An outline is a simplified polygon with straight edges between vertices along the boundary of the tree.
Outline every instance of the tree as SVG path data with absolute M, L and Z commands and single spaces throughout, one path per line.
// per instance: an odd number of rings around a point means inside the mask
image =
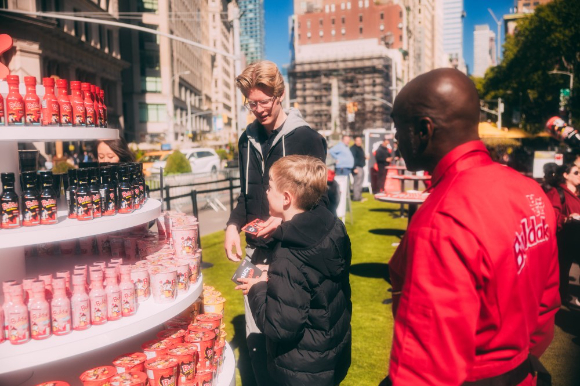
M 576 74 L 580 60 L 580 0 L 555 0 L 545 5 L 537 7 L 535 13 L 518 21 L 518 30 L 514 36 L 507 36 L 504 46 L 504 57 L 501 64 L 488 70 L 484 79 L 481 98 L 488 99 L 504 98 L 506 105 L 504 121 L 511 122 L 513 111 L 520 111 L 522 119 L 521 123 L 523 128 L 530 132 L 536 132 L 542 129 L 548 118 L 558 114 L 560 89 L 569 88 L 569 77 L 564 75 L 553 75 L 548 72 L 555 70 L 565 71 Z M 572 91 L 571 109 L 576 122 L 580 115 L 580 89 L 575 87 Z
M 176 150 L 167 158 L 166 167 L 164 170 L 164 175 L 178 174 L 187 173 L 191 173 L 191 166 L 185 155 L 178 150 Z

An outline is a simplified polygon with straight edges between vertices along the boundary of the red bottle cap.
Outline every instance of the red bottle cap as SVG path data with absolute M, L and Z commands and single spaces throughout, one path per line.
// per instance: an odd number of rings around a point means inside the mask
M 6 78 L 7 83 L 19 83 L 19 76 L 17 75 L 7 75 Z
M 88 83 L 83 82 L 81 85 L 81 89 L 84 91 L 90 91 L 90 86 L 92 86 Z
M 57 87 L 60 88 L 67 88 L 68 82 L 66 79 L 58 79 L 56 82 Z
M 44 78 L 43 78 L 42 82 L 45 87 L 54 87 L 54 79 L 50 77 L 46 77 Z
M 71 89 L 78 90 L 82 89 L 81 88 L 81 82 L 79 81 L 71 81 L 70 84 Z
M 91 84 L 90 87 L 90 91 L 93 93 L 95 93 L 95 90 L 96 86 Z
M 36 85 L 36 77 L 32 76 L 25 76 L 24 79 L 24 83 L 27 85 L 31 85 L 29 86 Z

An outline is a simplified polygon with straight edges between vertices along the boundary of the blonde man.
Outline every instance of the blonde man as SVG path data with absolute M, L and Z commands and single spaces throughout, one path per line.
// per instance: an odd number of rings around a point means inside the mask
M 282 102 L 285 97 L 284 80 L 276 65 L 269 61 L 261 61 L 248 66 L 236 79 L 236 85 L 245 97 L 245 107 L 254 115 L 255 119 L 241 136 L 238 143 L 241 192 L 237 204 L 228 221 L 225 238 L 225 248 L 227 257 L 233 261 L 240 261 L 242 256 L 241 243 L 239 232 L 244 225 L 255 219 L 266 220 L 266 226 L 256 237 L 246 234 L 246 254 L 254 264 L 268 264 L 272 252 L 270 236 L 278 227 L 283 219 L 270 215 L 266 193 L 268 186 L 268 172 L 273 163 L 283 157 L 290 155 L 309 155 L 325 161 L 327 147 L 325 139 L 306 123 L 297 109 L 283 110 Z M 247 341 L 254 372 L 258 385 L 272 385 L 272 380 L 268 378 L 265 363 L 265 338 L 255 324 L 245 296 Z M 240 285 L 242 292 L 245 287 Z
M 346 375 L 350 365 L 351 337 L 351 315 L 352 311 L 349 273 L 351 258 L 351 244 L 343 224 L 325 206 L 316 204 L 326 191 L 327 169 L 323 162 L 313 157 L 293 155 L 277 160 L 270 170 L 268 197 L 270 213 L 284 220 L 272 236 L 276 243 L 275 253 L 267 274 L 258 279 L 239 279 L 250 287 L 248 298 L 257 326 L 266 334 L 268 370 L 270 375 L 276 382 L 271 385 L 294 386 L 304 385 L 331 386 L 339 385 Z

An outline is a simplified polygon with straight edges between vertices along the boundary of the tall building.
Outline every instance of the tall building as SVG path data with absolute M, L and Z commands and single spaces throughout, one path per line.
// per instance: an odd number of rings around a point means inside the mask
M 496 65 L 496 37 L 494 32 L 490 30 L 489 26 L 486 24 L 484 25 L 476 25 L 474 33 L 474 63 L 473 76 L 479 77 L 483 77 L 488 68 Z
M 538 5 L 543 5 L 548 3 L 552 1 L 553 0 L 518 0 L 517 3 L 517 13 L 533 13 L 535 9 Z
M 213 62 L 211 86 L 211 93 L 212 101 L 211 108 L 213 112 L 213 134 L 214 140 L 220 144 L 225 144 L 231 142 L 236 143 L 237 137 L 235 114 L 234 63 L 233 59 L 220 55 L 215 55 Z M 209 13 L 209 39 L 212 47 L 233 54 L 233 29 L 228 19 L 228 0 L 210 0 L 208 9 Z M 235 6 L 232 2 L 230 6 Z
M 455 68 L 466 73 L 466 67 L 463 52 L 463 20 L 465 15 L 464 8 L 464 0 L 442 0 L 443 23 L 442 34 L 442 38 L 444 57 L 444 61 L 447 66 Z
M 314 129 L 336 134 L 346 132 L 359 135 L 366 128 L 390 128 L 390 105 L 403 79 L 403 55 L 399 49 L 403 47 L 403 9 L 391 1 L 342 1 L 324 0 L 311 2 L 295 2 L 294 26 L 292 35 L 293 61 L 289 69 L 290 99 L 297 104 L 302 114 Z
M 238 6 L 241 14 L 240 21 L 240 38 L 241 50 L 245 57 L 248 64 L 265 59 L 265 33 L 264 0 L 238 0 Z
M 199 139 L 212 130 L 211 90 L 212 76 L 212 58 L 209 51 L 164 37 L 145 32 L 121 29 L 121 48 L 122 58 L 133 65 L 123 73 L 123 92 L 128 131 L 133 139 L 139 142 L 186 142 Z M 179 36 L 209 46 L 209 31 L 208 0 L 138 0 L 133 2 L 123 1 L 119 3 L 121 12 L 141 12 L 140 20 L 131 22 L 144 27 Z

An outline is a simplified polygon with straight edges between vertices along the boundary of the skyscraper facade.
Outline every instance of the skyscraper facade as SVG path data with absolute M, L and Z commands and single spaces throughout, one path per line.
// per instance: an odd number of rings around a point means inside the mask
M 240 12 L 240 38 L 241 50 L 245 57 L 247 64 L 250 64 L 265 59 L 265 33 L 264 0 L 239 0 L 238 5 Z
M 538 5 L 543 5 L 548 3 L 552 1 L 553 0 L 518 0 L 517 8 L 517 12 L 520 13 L 533 13 L 535 9 Z
M 496 65 L 496 36 L 494 32 L 490 30 L 489 26 L 487 24 L 483 25 L 476 25 L 474 33 L 474 67 L 472 75 L 478 77 L 483 77 L 487 69 L 492 66 Z
M 463 53 L 463 29 L 464 7 L 464 0 L 442 0 L 443 21 L 442 34 L 442 40 L 445 64 L 450 67 L 453 67 L 461 71 L 465 72 L 465 63 Z

